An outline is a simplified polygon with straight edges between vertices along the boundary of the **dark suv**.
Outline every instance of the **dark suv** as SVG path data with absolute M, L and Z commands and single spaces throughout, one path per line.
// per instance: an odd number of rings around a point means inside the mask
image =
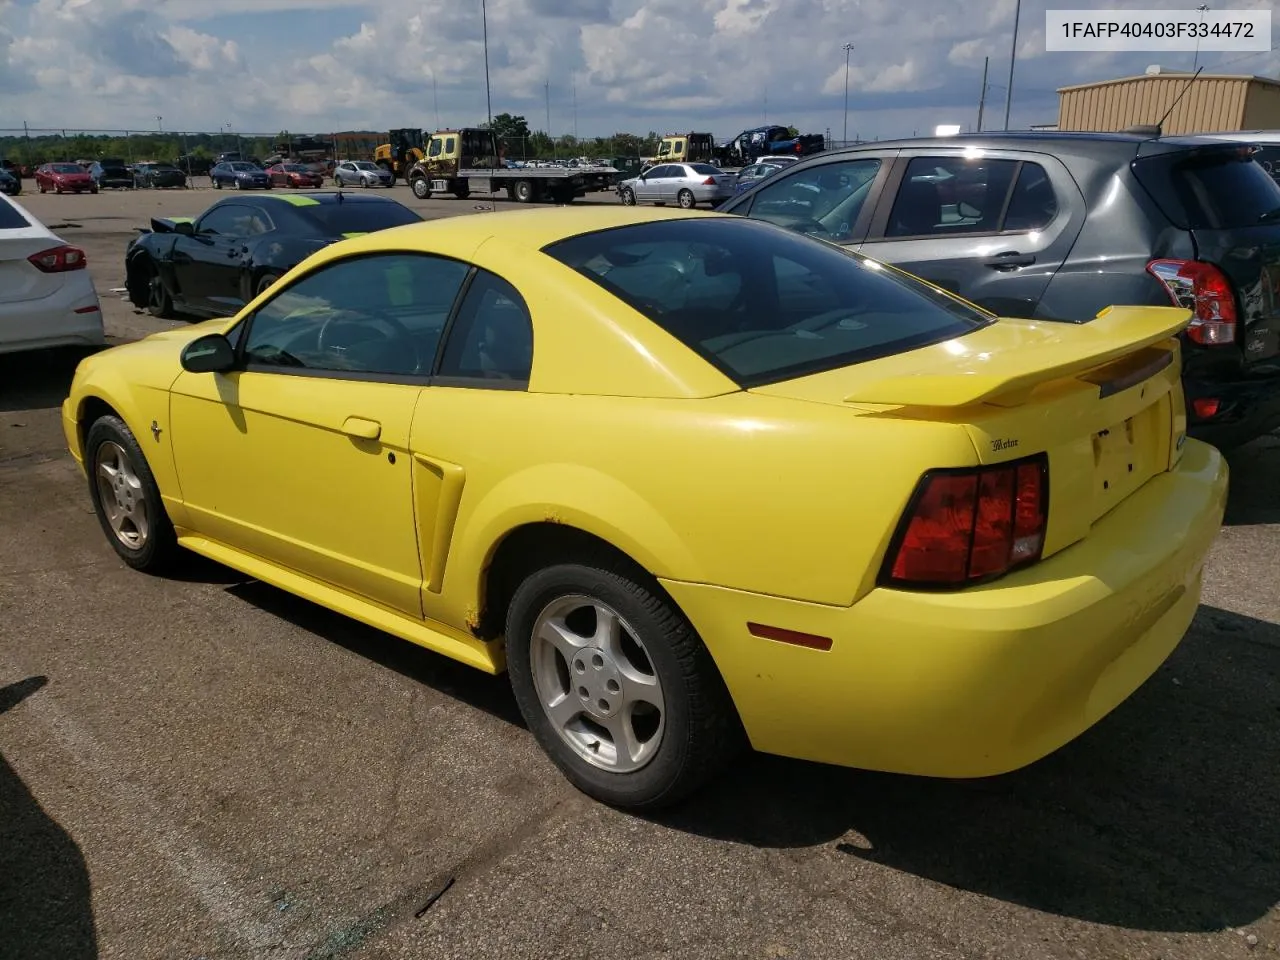
M 1184 378 L 1190 433 L 1224 448 L 1244 443 L 1280 426 L 1280 187 L 1253 158 L 1252 146 L 1203 139 L 1096 133 L 1006 133 L 881 142 L 819 155 L 796 164 L 721 206 L 722 211 L 767 220 L 841 244 L 908 271 L 1002 316 L 1085 323 L 1111 304 L 1182 305 L 1194 311 L 1183 337 Z

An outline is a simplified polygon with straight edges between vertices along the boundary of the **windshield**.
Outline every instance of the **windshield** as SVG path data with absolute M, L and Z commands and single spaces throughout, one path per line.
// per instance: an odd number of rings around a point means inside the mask
M 372 200 L 368 202 L 324 203 L 313 206 L 297 207 L 298 211 L 317 225 L 324 235 L 340 235 L 348 233 L 364 233 L 423 221 L 421 216 L 398 202 Z
M 85 171 L 82 167 L 76 164 L 64 163 L 62 164 L 54 164 L 52 167 L 53 172 L 67 174 L 84 173 Z
M 235 162 L 229 164 L 230 168 L 239 172 L 252 172 L 259 169 L 252 164 L 247 162 Z
M 286 172 L 295 172 L 299 173 L 303 172 L 307 172 L 306 168 L 299 164 L 282 164 L 281 169 Z
M 354 164 L 355 168 L 361 170 L 374 170 L 379 169 L 372 162 L 364 161 L 359 161 Z
M 681 341 L 745 388 L 787 379 L 894 354 L 960 336 L 992 322 L 994 318 L 911 277 L 843 249 L 759 221 L 719 218 L 662 221 L 589 233 L 547 246 L 543 252 L 593 281 Z

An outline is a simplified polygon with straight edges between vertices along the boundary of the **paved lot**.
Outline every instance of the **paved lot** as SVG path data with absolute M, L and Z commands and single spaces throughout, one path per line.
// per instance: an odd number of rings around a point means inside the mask
M 1171 663 L 1108 720 L 1056 755 L 1012 776 L 977 782 L 920 781 L 755 757 L 677 813 L 650 821 L 588 803 L 566 786 L 523 729 L 504 679 L 488 678 L 211 564 L 194 562 L 184 580 L 155 579 L 126 570 L 105 542 L 59 433 L 58 412 L 76 356 L 0 357 L 0 957 L 9 958 L 561 958 L 1162 958 L 1170 960 L 1275 956 L 1280 941 L 1280 437 L 1261 441 L 1234 456 L 1232 508 L 1210 563 L 1203 609 Z M 151 214 L 197 214 L 216 194 L 189 192 L 23 198 L 30 208 L 87 250 L 113 338 L 129 339 L 163 327 L 106 292 L 121 285 L 125 238 Z M 394 194 L 435 216 L 474 212 L 483 200 L 414 202 L 403 186 Z

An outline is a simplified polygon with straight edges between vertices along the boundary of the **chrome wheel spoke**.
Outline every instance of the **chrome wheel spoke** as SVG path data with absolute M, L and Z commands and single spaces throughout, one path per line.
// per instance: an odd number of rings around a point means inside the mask
M 150 531 L 150 520 L 143 483 L 124 449 L 112 440 L 98 446 L 93 473 L 96 479 L 99 503 L 108 526 L 120 542 L 130 549 L 140 549 L 146 544 Z
M 545 705 L 549 717 L 558 729 L 562 730 L 567 727 L 582 714 L 582 706 L 578 699 L 572 692 L 561 694 L 559 698 Z
M 562 618 L 544 620 L 538 633 L 538 638 L 552 645 L 567 662 L 588 642 L 588 638 L 578 636 L 571 631 Z
M 635 736 L 630 710 L 626 709 L 621 712 L 603 721 L 602 724 L 611 736 L 616 757 L 615 762 L 618 767 L 634 767 L 641 758 L 644 747 Z

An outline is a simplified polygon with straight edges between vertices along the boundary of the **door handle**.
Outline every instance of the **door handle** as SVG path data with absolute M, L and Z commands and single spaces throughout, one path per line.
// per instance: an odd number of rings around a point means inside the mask
M 999 270 L 1009 270 L 1024 266 L 1033 265 L 1036 261 L 1035 254 L 1025 254 L 1015 251 L 1005 251 L 984 260 L 984 265 Z
M 381 432 L 381 424 L 375 421 L 360 417 L 350 416 L 343 422 L 342 431 L 347 435 L 353 438 L 367 440 L 378 440 Z

